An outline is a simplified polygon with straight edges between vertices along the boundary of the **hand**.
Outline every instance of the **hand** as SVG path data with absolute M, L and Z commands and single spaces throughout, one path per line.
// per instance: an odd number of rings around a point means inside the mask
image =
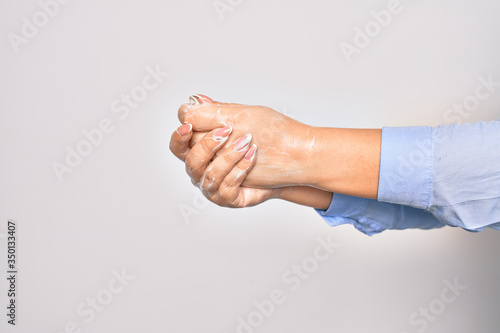
M 247 174 L 255 164 L 255 155 L 257 148 L 255 144 L 250 146 L 252 137 L 249 133 L 222 149 L 228 138 L 232 128 L 225 127 L 209 132 L 190 149 L 187 144 L 192 134 L 191 126 L 187 124 L 182 126 L 172 134 L 171 149 L 175 153 L 183 152 L 177 155 L 186 162 L 186 170 L 192 181 L 210 201 L 222 206 L 236 208 L 252 206 L 278 196 L 280 189 L 259 189 L 240 186 Z M 220 152 L 219 156 L 214 158 L 216 152 Z
M 235 150 L 233 144 L 222 150 L 223 143 L 227 141 L 226 128 L 218 129 L 207 134 L 190 149 L 189 142 L 193 134 L 191 124 L 185 124 L 172 134 L 170 146 L 171 151 L 183 161 L 186 161 L 186 169 L 192 178 L 192 182 L 201 189 L 204 195 L 211 201 L 221 206 L 232 207 L 243 207 L 256 205 L 272 198 L 278 198 L 320 209 L 328 209 L 332 198 L 332 193 L 309 187 L 300 186 L 271 189 L 258 189 L 245 187 L 241 185 L 250 170 L 254 167 L 256 159 L 255 154 L 257 147 L 247 145 L 240 151 Z M 220 154 L 211 162 L 209 161 L 218 153 Z M 249 140 L 242 140 L 246 143 Z
M 178 113 L 181 123 L 187 122 L 193 125 L 194 134 L 191 140 L 191 144 L 197 143 L 206 132 L 218 127 L 229 126 L 233 127 L 233 133 L 225 146 L 231 144 L 234 137 L 240 137 L 248 133 L 253 134 L 253 142 L 259 146 L 256 164 L 243 182 L 244 186 L 263 188 L 269 188 L 285 186 L 306 184 L 307 161 L 315 140 L 310 131 L 311 127 L 294 120 L 272 109 L 261 106 L 249 106 L 231 103 L 219 103 L 201 95 L 195 95 L 191 97 L 191 103 L 182 105 Z
M 257 162 L 243 183 L 245 187 L 268 188 L 301 185 L 315 187 L 326 191 L 354 196 L 377 199 L 382 135 L 381 129 L 353 129 L 318 127 L 308 126 L 285 116 L 269 108 L 258 106 L 248 106 L 215 102 L 204 96 L 194 95 L 191 103 L 182 105 L 179 111 L 179 119 L 183 122 L 187 121 L 193 124 L 194 131 L 207 131 L 228 125 L 233 127 L 233 136 L 238 137 L 250 132 L 254 137 L 254 141 L 260 148 L 257 154 Z M 194 142 L 198 140 L 195 136 L 191 138 Z

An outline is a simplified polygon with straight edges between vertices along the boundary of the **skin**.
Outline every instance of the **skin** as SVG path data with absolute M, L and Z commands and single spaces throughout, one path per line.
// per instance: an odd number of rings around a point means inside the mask
M 179 158 L 186 163 L 186 170 L 195 185 L 199 187 L 207 198 L 218 205 L 229 207 L 241 207 L 252 206 L 273 198 L 277 198 L 321 209 L 327 209 L 332 199 L 333 192 L 362 197 L 377 198 L 381 139 L 381 130 L 368 130 L 314 127 L 303 124 L 266 107 L 217 102 L 203 95 L 195 95 L 190 98 L 191 103 L 182 105 L 179 109 L 179 120 L 185 124 L 172 134 L 170 149 Z M 249 159 L 245 157 L 249 144 L 242 150 L 235 152 L 235 142 L 248 133 L 252 133 L 255 150 L 258 144 L 262 147 Z M 213 138 L 222 131 L 228 135 L 223 138 Z
M 220 103 L 200 94 L 193 103 L 183 104 L 178 110 L 179 119 L 182 123 L 187 122 L 193 125 L 194 134 L 190 139 L 190 146 L 194 145 L 209 131 L 222 126 L 231 126 L 233 130 L 227 144 L 246 133 L 252 133 L 254 142 L 259 146 L 256 163 L 242 184 L 247 187 L 264 188 L 271 188 L 291 186 L 309 186 L 331 192 L 369 198 L 377 198 L 381 140 L 381 129 L 352 129 L 313 127 L 296 121 L 269 108 L 260 106 L 250 106 L 231 103 Z M 177 151 L 171 150 L 177 155 Z
M 306 170 L 299 159 L 304 157 L 307 152 L 305 148 L 312 146 L 312 137 L 307 133 L 311 127 L 294 120 L 266 107 L 212 102 L 206 102 L 198 105 L 183 104 L 179 110 L 179 118 L 182 124 L 186 122 L 192 124 L 195 132 L 191 145 L 195 143 L 209 131 L 225 126 L 231 126 L 233 131 L 229 142 L 250 132 L 253 136 L 253 141 L 259 148 L 257 155 L 257 165 L 245 179 L 244 185 L 259 188 L 273 188 L 285 186 L 306 184 L 303 176 Z
M 192 125 L 186 124 L 181 126 L 172 134 L 170 146 L 171 151 L 179 158 L 186 163 L 186 170 L 195 185 L 199 187 L 204 195 L 211 201 L 221 206 L 236 208 L 252 206 L 274 198 L 278 198 L 300 204 L 321 209 L 327 209 L 332 197 L 332 193 L 309 187 L 298 186 L 294 187 L 266 188 L 255 188 L 242 186 L 242 183 L 255 165 L 257 146 L 249 144 L 240 150 L 235 149 L 238 142 L 243 137 L 225 146 L 229 136 L 221 138 L 216 133 L 224 133 L 226 128 L 217 129 L 205 134 L 191 147 L 189 143 L 193 136 Z

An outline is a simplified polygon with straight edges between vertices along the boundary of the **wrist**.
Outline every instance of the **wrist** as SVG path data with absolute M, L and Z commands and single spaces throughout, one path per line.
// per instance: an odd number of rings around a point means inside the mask
M 322 164 L 320 156 L 324 152 L 322 147 L 324 138 L 324 133 L 322 133 L 323 128 L 306 125 L 302 130 L 301 143 L 302 143 L 295 151 L 295 159 L 298 161 L 300 173 L 296 180 L 296 185 L 301 185 L 317 187 L 322 183 L 321 175 L 322 169 L 321 171 Z
M 367 198 L 377 198 L 380 157 L 381 130 L 375 129 L 351 129 L 337 128 L 309 127 L 307 132 L 308 144 L 304 150 L 301 166 L 303 171 L 302 178 L 303 184 L 326 190 L 332 192 Z
M 304 124 L 300 124 L 295 133 L 294 138 L 289 144 L 291 149 L 290 158 L 294 163 L 293 167 L 289 175 L 288 184 L 296 186 L 313 186 L 314 176 L 317 173 L 312 166 L 315 152 L 316 150 L 316 141 L 317 139 L 316 128 L 312 126 Z

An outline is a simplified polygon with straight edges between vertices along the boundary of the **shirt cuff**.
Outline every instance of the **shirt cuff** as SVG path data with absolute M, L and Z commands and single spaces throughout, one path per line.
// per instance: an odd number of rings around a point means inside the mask
M 433 169 L 433 152 L 432 127 L 426 126 L 419 126 L 415 127 L 384 127 L 382 131 L 382 141 L 378 196 L 379 201 L 404 205 L 418 208 L 428 210 L 432 193 Z
M 386 230 L 423 229 L 432 229 L 445 226 L 430 213 L 423 210 L 407 206 L 381 202 L 371 199 L 367 199 L 338 194 L 334 194 L 330 207 L 326 210 L 315 209 L 328 224 L 333 227 L 344 224 L 351 224 L 358 230 L 370 236 Z
M 364 213 L 369 200 L 364 198 L 355 197 L 334 193 L 330 206 L 327 210 L 314 209 L 319 213 L 329 226 L 333 227 L 345 224 L 351 224 L 358 230 L 370 236 L 381 232 L 387 229 L 372 221 L 364 217 Z

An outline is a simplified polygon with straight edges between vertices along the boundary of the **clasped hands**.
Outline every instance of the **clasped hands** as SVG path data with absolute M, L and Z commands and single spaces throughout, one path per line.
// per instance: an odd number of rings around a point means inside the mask
M 170 150 L 185 163 L 186 170 L 193 184 L 198 187 L 209 200 L 221 206 L 230 207 L 242 207 L 253 206 L 273 198 L 278 198 L 320 209 L 327 209 L 332 198 L 333 192 L 372 198 L 377 196 L 381 131 L 314 127 L 301 123 L 267 107 L 217 102 L 203 95 L 192 95 L 189 102 L 179 107 L 178 116 L 182 125 L 171 135 Z

